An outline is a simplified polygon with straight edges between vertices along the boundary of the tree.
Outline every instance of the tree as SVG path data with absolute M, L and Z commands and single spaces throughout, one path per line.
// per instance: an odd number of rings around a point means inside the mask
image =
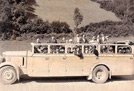
M 74 13 L 74 17 L 73 18 L 75 25 L 74 32 L 73 30 L 74 35 L 75 35 L 79 25 L 80 25 L 83 20 L 83 16 L 80 11 L 79 8 L 75 8 Z

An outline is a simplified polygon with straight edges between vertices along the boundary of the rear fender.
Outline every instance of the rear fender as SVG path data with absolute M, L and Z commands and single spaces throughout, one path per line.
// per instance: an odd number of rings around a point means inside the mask
M 95 64 L 90 70 L 89 77 L 88 75 L 87 80 L 91 80 L 92 78 L 92 73 L 95 67 L 99 66 L 100 65 L 104 66 L 108 69 L 109 75 L 109 79 L 111 79 L 111 76 L 112 74 L 110 69 L 107 65 L 103 64 Z

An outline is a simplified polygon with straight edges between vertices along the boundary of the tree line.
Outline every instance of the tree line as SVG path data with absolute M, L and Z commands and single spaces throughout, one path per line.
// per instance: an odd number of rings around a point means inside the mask
M 55 34 L 64 33 L 70 33 L 72 32 L 69 25 L 66 22 L 54 21 L 51 23 L 48 21 L 44 21 L 33 14 L 34 10 L 35 9 L 30 6 L 34 4 L 36 5 L 36 1 L 34 0 L 1 0 L 0 5 L 1 10 L 0 11 L 0 35 L 2 40 L 10 40 L 10 39 L 14 40 L 18 37 L 27 37 L 22 35 L 28 35 L 29 33 L 33 33 L 33 35 L 38 34 L 44 34 L 57 33 Z
M 29 36 L 33 37 L 34 35 L 41 34 L 53 34 L 53 33 L 61 35 L 64 34 L 71 34 L 75 35 L 77 33 L 81 34 L 85 33 L 85 34 L 90 36 L 97 35 L 101 33 L 102 33 L 109 36 L 117 37 L 124 36 L 124 37 L 129 36 L 133 36 L 134 34 L 134 0 L 91 0 L 98 3 L 99 3 L 101 8 L 105 9 L 105 10 L 114 12 L 118 18 L 119 18 L 123 21 L 116 22 L 110 21 L 104 21 L 97 23 L 90 23 L 90 24 L 79 28 L 78 26 L 83 22 L 83 20 L 84 16 L 81 13 L 79 8 L 76 8 L 74 11 L 74 17 L 72 18 L 74 21 L 75 26 L 74 29 L 70 29 L 70 27 L 66 22 L 54 21 L 51 23 L 48 21 L 44 21 L 37 16 L 33 13 L 35 9 L 31 6 L 33 5 L 37 5 L 36 2 L 36 0 L 1 0 L 0 5 L 0 36 L 2 40 L 14 40 L 19 37 L 26 39 L 26 35 Z
M 85 33 L 85 34 L 93 36 L 94 35 L 99 35 L 97 34 L 102 33 L 109 36 L 114 37 L 119 37 L 123 36 L 125 37 L 130 36 L 134 36 L 134 0 L 91 0 L 98 3 L 99 3 L 101 8 L 102 8 L 108 11 L 112 11 L 117 17 L 121 19 L 121 21 L 117 22 L 112 21 L 108 21 L 108 20 L 97 23 L 90 23 L 90 24 L 85 26 L 78 29 L 77 33 Z

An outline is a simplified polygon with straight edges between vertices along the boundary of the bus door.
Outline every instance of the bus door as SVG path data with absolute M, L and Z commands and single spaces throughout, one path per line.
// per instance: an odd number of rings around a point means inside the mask
M 82 65 L 83 61 L 82 48 L 82 46 L 80 45 L 69 45 L 67 46 L 66 61 L 66 76 L 81 76 L 82 75 L 82 71 L 83 63 Z
M 48 46 L 46 45 L 38 45 L 34 46 L 34 47 L 33 51 L 34 49 L 34 53 L 32 57 L 30 59 L 29 57 L 29 62 L 31 65 L 31 72 L 33 76 L 37 76 L 41 77 L 48 76 L 48 59 L 47 61 L 48 53 Z
M 50 45 L 50 51 L 49 60 L 48 58 L 49 63 L 48 70 L 49 68 L 48 72 L 49 70 L 49 76 L 65 76 L 65 69 L 66 65 L 65 54 L 65 45 Z

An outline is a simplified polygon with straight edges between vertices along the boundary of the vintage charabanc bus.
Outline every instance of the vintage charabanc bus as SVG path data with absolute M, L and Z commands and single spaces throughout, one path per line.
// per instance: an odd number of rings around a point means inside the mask
M 20 77 L 26 75 L 30 77 L 73 77 L 80 76 L 87 77 L 88 80 L 91 80 L 97 83 L 103 83 L 113 76 L 129 75 L 133 75 L 134 73 L 134 46 L 125 44 L 111 44 L 113 43 L 107 44 L 72 44 L 64 43 L 60 44 L 42 43 L 31 43 L 32 47 L 32 51 L 7 51 L 3 53 L 3 58 L 1 59 L 0 68 L 0 81 L 5 84 L 10 84 L 15 83 L 18 79 L 19 81 Z

